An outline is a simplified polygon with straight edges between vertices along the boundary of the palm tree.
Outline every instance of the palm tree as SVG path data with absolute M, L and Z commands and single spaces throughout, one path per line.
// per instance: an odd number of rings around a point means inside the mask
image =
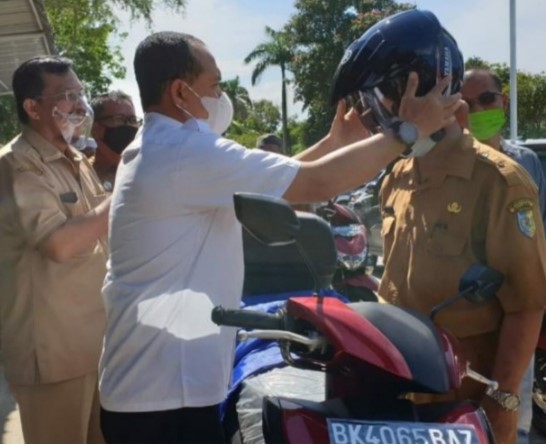
M 247 89 L 241 86 L 239 76 L 237 76 L 233 79 L 225 80 L 220 83 L 220 87 L 229 97 L 233 103 L 234 111 L 234 120 L 238 121 L 242 121 L 248 116 L 249 110 L 253 105 L 248 92 Z
M 247 64 L 257 60 L 257 63 L 252 74 L 252 85 L 256 84 L 265 70 L 271 66 L 279 66 L 281 70 L 282 88 L 282 120 L 283 142 L 286 153 L 290 154 L 288 135 L 287 99 L 286 90 L 287 80 L 286 75 L 294 54 L 286 34 L 280 31 L 276 31 L 266 25 L 265 30 L 268 40 L 258 45 L 254 49 L 243 61 Z

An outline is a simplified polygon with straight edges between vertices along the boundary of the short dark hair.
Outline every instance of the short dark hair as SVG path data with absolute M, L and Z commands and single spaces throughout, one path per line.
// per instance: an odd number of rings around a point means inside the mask
M 178 78 L 193 80 L 202 72 L 202 66 L 195 54 L 195 46 L 199 44 L 204 45 L 202 41 L 188 34 L 173 32 L 158 32 L 147 37 L 137 47 L 134 60 L 134 68 L 136 78 L 139 88 L 142 107 L 145 111 L 149 106 L 158 104 L 168 82 Z
M 497 91 L 502 93 L 502 84 L 501 80 L 499 76 L 489 69 L 485 68 L 474 68 L 476 69 L 471 69 L 465 72 L 464 76 L 464 80 L 466 80 L 470 75 L 477 74 L 483 74 L 488 76 L 493 82 Z
M 50 74 L 63 75 L 70 71 L 73 65 L 71 60 L 63 57 L 51 56 L 39 56 L 30 59 L 24 62 L 15 70 L 12 80 L 12 87 L 15 98 L 18 117 L 21 123 L 26 124 L 29 122 L 29 117 L 23 106 L 24 100 L 38 98 L 43 92 L 44 86 L 43 73 Z
M 133 105 L 132 97 L 120 90 L 114 90 L 109 92 L 101 94 L 97 96 L 93 97 L 90 104 L 93 110 L 95 120 L 96 119 L 102 116 L 106 103 L 110 102 L 114 102 L 127 101 Z
M 262 148 L 263 145 L 273 145 L 279 148 L 278 152 L 282 153 L 283 149 L 283 143 L 282 141 L 277 135 L 273 134 L 267 134 L 260 136 L 257 140 L 257 148 L 263 149 Z

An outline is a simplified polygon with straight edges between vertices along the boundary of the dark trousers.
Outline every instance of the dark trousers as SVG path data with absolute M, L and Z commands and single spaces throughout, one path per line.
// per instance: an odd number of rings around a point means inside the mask
M 226 443 L 219 415 L 219 405 L 199 408 L 184 408 L 173 410 L 149 412 L 112 412 L 101 408 L 101 428 L 107 444 L 222 444 Z

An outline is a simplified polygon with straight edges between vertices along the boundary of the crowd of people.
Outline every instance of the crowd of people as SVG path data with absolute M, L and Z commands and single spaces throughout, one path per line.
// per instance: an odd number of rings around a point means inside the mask
M 194 36 L 175 32 L 155 32 L 138 44 L 133 61 L 145 119 L 137 118 L 132 98 L 118 90 L 88 100 L 77 74 L 79 68 L 63 57 L 39 56 L 22 63 L 13 74 L 13 87 L 22 133 L 0 150 L 0 242 L 1 346 L 8 385 L 19 407 L 25 443 L 226 443 L 218 408 L 226 394 L 232 366 L 235 329 L 213 325 L 209 314 L 215 305 L 238 308 L 243 284 L 242 234 L 233 209 L 233 193 L 245 191 L 282 197 L 294 205 L 323 201 L 371 180 L 389 164 L 399 158 L 381 188 L 385 268 L 379 292 L 386 302 L 428 313 L 432 307 L 456 293 L 460 276 L 471 263 L 481 262 L 503 273 L 505 282 L 493 301 L 477 305 L 461 302 L 438 316 L 437 322 L 454 333 L 476 370 L 500 383 L 497 391 L 467 381 L 450 399 L 473 399 L 485 409 L 499 443 L 516 444 L 520 385 L 536 347 L 546 302 L 545 183 L 537 156 L 502 139 L 506 102 L 498 77 L 486 70 L 464 71 L 463 58 L 454 39 L 430 12 L 411 10 L 382 21 L 349 46 L 335 74 L 333 88 L 337 111 L 327 136 L 295 157 L 285 156 L 282 141 L 273 134 L 264 135 L 251 150 L 223 137 L 233 115 L 232 104 L 220 88 L 221 72 L 206 44 Z M 345 98 L 351 95 L 371 110 L 375 127 L 365 127 L 356 106 L 348 110 Z

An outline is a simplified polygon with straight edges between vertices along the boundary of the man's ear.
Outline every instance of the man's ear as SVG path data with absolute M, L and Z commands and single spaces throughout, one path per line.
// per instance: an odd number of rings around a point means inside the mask
M 37 100 L 29 98 L 28 98 L 23 101 L 23 108 L 31 120 L 40 120 L 40 116 L 38 112 L 38 108 L 39 104 Z
M 187 86 L 186 82 L 181 79 L 175 79 L 170 83 L 169 88 L 169 94 L 174 103 L 179 103 L 179 101 L 185 102 L 187 99 L 190 92 Z

